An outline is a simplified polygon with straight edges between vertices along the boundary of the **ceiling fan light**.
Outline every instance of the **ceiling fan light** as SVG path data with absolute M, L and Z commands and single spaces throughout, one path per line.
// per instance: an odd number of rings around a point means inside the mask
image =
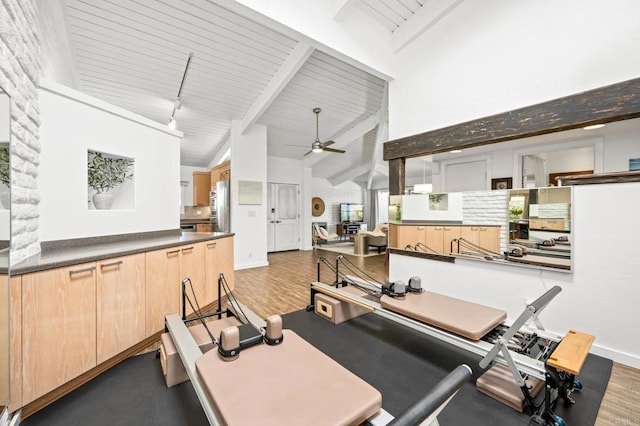
M 168 125 L 169 128 L 172 129 L 176 129 L 177 121 L 172 117 L 169 122 Z
M 322 152 L 323 150 L 323 148 L 320 142 L 319 141 L 315 141 L 312 145 L 312 152 L 317 153 Z

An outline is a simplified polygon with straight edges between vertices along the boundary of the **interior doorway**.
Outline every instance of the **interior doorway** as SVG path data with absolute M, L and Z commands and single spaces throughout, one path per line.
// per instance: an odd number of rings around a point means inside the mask
M 275 252 L 299 249 L 300 240 L 299 239 L 299 223 L 300 219 L 298 198 L 299 196 L 299 189 L 297 184 L 268 183 L 267 194 L 267 252 Z

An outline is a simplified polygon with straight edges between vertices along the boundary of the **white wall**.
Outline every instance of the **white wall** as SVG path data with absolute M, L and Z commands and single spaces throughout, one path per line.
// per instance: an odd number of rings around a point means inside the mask
M 8 142 L 10 137 L 10 101 L 8 96 L 2 92 L 2 88 L 0 86 L 0 142 Z
M 40 241 L 48 241 L 172 229 L 179 229 L 180 186 L 179 149 L 181 133 L 173 131 L 164 126 L 55 83 L 49 82 L 41 86 L 40 95 L 41 126 L 40 135 L 42 146 L 39 169 L 38 184 L 42 195 L 40 205 Z M 89 210 L 87 202 L 87 149 L 129 157 L 135 159 L 135 208 L 127 210 Z
M 525 301 L 531 301 L 553 285 L 560 285 L 563 290 L 540 316 L 547 330 L 563 335 L 571 328 L 596 335 L 592 352 L 640 369 L 640 342 L 637 338 L 637 303 L 640 298 L 640 268 L 640 257 L 635 246 L 637 230 L 635 215 L 621 213 L 617 206 L 624 206 L 625 211 L 638 211 L 640 207 L 640 183 L 621 184 L 587 185 L 574 187 L 573 250 L 573 270 L 568 273 L 458 259 L 452 264 L 398 255 L 390 255 L 389 280 L 405 280 L 414 275 L 422 276 L 423 287 L 430 290 L 507 310 L 509 319 L 515 319 L 525 306 Z
M 599 0 L 586 0 L 518 2 L 507 0 L 465 1 L 464 2 L 398 54 L 395 69 L 395 80 L 390 83 L 389 126 L 390 140 L 545 101 L 637 77 L 640 66 L 640 33 L 637 29 L 637 18 L 640 14 L 640 2 L 629 0 L 617 1 L 615 7 Z
M 267 145 L 267 128 L 262 125 L 254 125 L 243 135 L 240 131 L 242 125 L 241 121 L 233 120 L 231 129 L 231 231 L 235 233 L 234 247 L 235 261 L 235 269 L 243 269 L 268 265 L 267 254 L 267 224 L 266 207 L 267 157 L 266 153 Z M 238 181 L 257 181 L 262 182 L 262 205 L 238 205 Z
M 180 180 L 181 184 L 180 189 L 181 198 L 180 213 L 184 213 L 184 206 L 193 206 L 193 171 L 203 172 L 207 172 L 211 169 L 200 167 L 180 166 Z M 187 184 L 185 187 L 181 182 L 186 182 Z
M 640 158 L 640 130 L 636 131 L 617 134 L 613 137 L 607 137 L 605 142 L 604 163 L 604 171 L 627 171 L 629 166 L 629 159 L 636 158 Z
M 313 178 L 311 198 L 315 197 L 319 197 L 324 201 L 325 207 L 325 211 L 323 215 L 316 217 L 312 217 L 312 222 L 326 222 L 329 232 L 336 232 L 336 224 L 340 223 L 339 212 L 339 207 L 340 203 L 365 203 L 365 191 L 358 185 L 351 182 L 347 182 L 334 187 L 327 179 L 319 178 Z M 364 213 L 365 219 L 369 217 L 370 213 L 370 206 L 366 204 Z M 312 203 L 309 199 L 309 205 Z

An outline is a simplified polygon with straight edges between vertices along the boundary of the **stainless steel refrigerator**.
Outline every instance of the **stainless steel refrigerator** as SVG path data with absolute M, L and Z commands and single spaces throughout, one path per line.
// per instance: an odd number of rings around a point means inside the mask
M 230 180 L 223 180 L 216 183 L 215 202 L 216 216 L 217 222 L 215 228 L 215 232 L 230 232 Z

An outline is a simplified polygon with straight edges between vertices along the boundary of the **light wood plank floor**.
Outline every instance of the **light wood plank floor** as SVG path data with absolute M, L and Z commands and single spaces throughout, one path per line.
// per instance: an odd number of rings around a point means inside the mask
M 263 318 L 275 314 L 282 314 L 305 308 L 309 303 L 309 284 L 316 279 L 318 258 L 322 257 L 334 265 L 337 253 L 316 249 L 311 251 L 295 251 L 269 254 L 268 259 L 270 266 L 236 271 L 235 276 L 236 287 L 234 293 L 239 300 Z M 597 417 L 596 426 L 640 426 L 640 370 L 620 364 L 614 363 L 612 374 Z M 384 255 L 364 258 L 347 256 L 345 257 L 379 281 L 384 282 L 389 278 Z M 333 282 L 332 273 L 325 265 L 321 267 L 321 282 Z

